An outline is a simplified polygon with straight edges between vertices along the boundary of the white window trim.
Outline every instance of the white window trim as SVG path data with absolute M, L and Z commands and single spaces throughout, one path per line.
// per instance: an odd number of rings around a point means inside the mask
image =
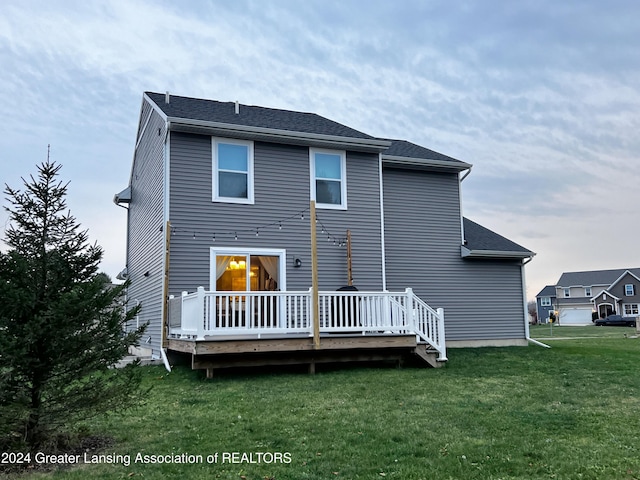
M 248 141 L 233 139 L 211 137 L 212 155 L 212 201 L 215 202 L 244 204 L 254 204 L 254 145 L 252 141 Z M 218 191 L 219 180 L 218 173 L 217 143 L 247 146 L 248 148 L 247 198 L 223 197 L 219 196 Z
M 309 148 L 310 170 L 310 199 L 316 201 L 316 186 L 315 163 L 315 153 L 322 153 L 339 156 L 341 164 L 341 204 L 336 204 L 316 203 L 316 207 L 322 209 L 347 210 L 347 183 L 346 160 L 346 151 L 332 150 L 313 148 Z
M 585 287 L 585 297 L 592 297 L 592 287 Z
M 570 288 L 563 288 L 563 292 L 564 298 L 570 298 L 571 296 Z
M 635 294 L 635 288 L 634 284 L 625 284 L 624 289 L 624 295 L 627 296 L 634 296 Z M 627 287 L 629 287 L 630 285 L 632 293 L 630 294 L 627 293 Z
M 231 247 L 210 247 L 210 291 L 216 291 L 216 286 L 217 282 L 216 275 L 216 259 L 217 255 L 232 256 L 245 256 L 249 257 L 253 255 L 256 256 L 275 256 L 279 257 L 279 274 L 278 289 L 281 291 L 286 291 L 286 249 L 267 249 L 253 248 Z
M 552 305 L 551 302 L 551 298 L 549 297 L 542 297 L 541 300 L 541 306 L 543 307 L 547 307 Z
M 626 304 L 623 304 L 622 310 L 623 314 L 623 316 L 625 315 L 638 315 L 640 307 L 640 305 L 636 303 L 630 303 Z M 631 311 L 631 313 L 627 314 L 626 310 L 628 306 Z M 635 306 L 636 314 L 632 313 L 633 309 L 633 306 Z

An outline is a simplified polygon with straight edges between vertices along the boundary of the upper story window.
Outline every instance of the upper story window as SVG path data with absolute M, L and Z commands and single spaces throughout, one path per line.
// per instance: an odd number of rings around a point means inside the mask
M 551 306 L 551 298 L 549 297 L 542 297 L 541 300 L 541 306 Z
M 632 284 L 626 284 L 625 287 L 625 296 L 634 296 L 635 294 L 635 286 Z
M 587 297 L 591 297 L 592 295 L 592 288 L 590 287 L 585 287 L 585 296 Z
M 239 140 L 229 140 L 212 138 L 213 174 L 213 201 L 254 204 L 253 179 L 253 143 Z
M 566 298 L 570 297 L 570 288 L 565 288 L 563 289 L 564 297 Z
M 337 209 L 347 209 L 346 166 L 346 154 L 342 151 L 338 151 L 315 149 L 310 149 L 310 167 L 311 189 L 311 199 L 316 201 L 316 205 L 320 208 Z

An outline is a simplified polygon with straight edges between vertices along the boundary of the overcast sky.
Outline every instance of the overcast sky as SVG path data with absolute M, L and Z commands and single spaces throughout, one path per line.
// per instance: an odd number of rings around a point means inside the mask
M 532 299 L 545 284 L 554 284 L 564 271 L 640 267 L 637 244 L 640 236 L 638 154 L 640 150 L 640 2 L 635 0 L 525 1 L 267 1 L 55 1 L 3 0 L 0 4 L 0 104 L 3 120 L 0 126 L 0 182 L 16 188 L 46 158 L 47 144 L 51 144 L 51 159 L 62 164 L 61 178 L 70 181 L 68 200 L 72 213 L 106 251 L 102 269 L 113 277 L 124 267 L 126 212 L 112 203 L 113 195 L 128 184 L 142 93 L 146 90 L 316 113 L 375 136 L 405 139 L 474 165 L 471 175 L 462 183 L 464 215 L 538 253 L 526 268 L 528 297 Z M 5 227 L 8 216 L 0 212 L 0 227 Z

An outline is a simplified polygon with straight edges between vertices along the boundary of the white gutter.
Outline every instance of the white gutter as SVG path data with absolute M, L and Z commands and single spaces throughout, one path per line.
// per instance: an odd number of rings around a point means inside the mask
M 464 227 L 464 215 L 463 211 L 462 190 L 462 186 L 461 184 L 464 179 L 466 175 L 461 178 L 458 172 L 457 176 L 458 182 L 458 195 L 459 205 L 460 223 L 461 245 L 465 245 L 466 243 Z
M 166 354 L 165 348 L 162 348 L 161 346 L 160 351 L 162 360 L 164 365 L 166 369 L 169 373 L 172 371 L 168 358 Z
M 464 218 L 462 196 L 462 182 L 471 172 L 472 165 L 470 165 L 467 171 L 461 178 L 458 173 L 458 193 L 459 203 L 460 219 L 461 241 L 461 245 L 465 246 L 466 242 L 464 227 Z
M 461 255 L 464 259 L 465 257 L 492 258 L 527 258 L 532 259 L 536 254 L 532 252 L 510 251 L 488 250 L 472 250 L 468 248 L 463 245 L 461 248 Z
M 165 339 L 165 331 L 168 314 L 168 300 L 165 296 L 165 292 L 168 292 L 168 284 L 169 280 L 168 276 L 167 253 L 167 238 L 170 242 L 170 232 L 166 231 L 169 220 L 170 202 L 169 196 L 170 190 L 170 159 L 171 153 L 170 136 L 168 126 L 168 122 L 165 121 L 165 129 L 163 141 L 163 172 L 162 176 L 163 182 L 162 187 L 163 191 L 162 198 L 163 196 L 162 208 L 163 222 L 160 230 L 162 234 L 163 251 L 161 267 L 162 269 L 162 291 L 161 295 L 162 301 L 161 330 L 159 345 L 160 354 L 166 369 L 170 372 L 171 370 L 164 347 Z
M 539 346 L 546 348 L 552 348 L 548 345 L 531 338 L 530 335 L 528 316 L 528 310 L 526 294 L 526 281 L 524 268 L 533 258 L 532 256 L 527 260 L 522 262 L 521 267 L 522 290 L 523 292 L 524 314 L 525 336 L 527 341 Z
M 546 348 L 550 348 L 552 347 L 548 345 L 538 341 L 529 337 L 525 338 L 530 342 L 536 345 Z
M 382 154 L 379 154 L 379 185 L 380 207 L 381 236 L 382 270 L 382 290 L 387 291 L 386 274 L 386 257 L 385 234 L 384 209 L 383 192 L 383 182 L 382 159 Z
M 387 149 L 391 144 L 391 142 L 374 138 L 364 138 L 346 137 L 269 128 L 226 123 L 171 117 L 167 117 L 168 127 L 173 130 L 183 128 L 187 130 L 194 127 L 219 131 L 232 135 L 237 134 L 243 134 L 260 135 L 266 138 L 270 138 L 282 140 L 287 140 L 295 142 L 307 142 L 311 140 L 339 145 L 344 147 L 363 148 L 373 149 L 380 151 Z
M 469 167 L 466 173 L 461 177 L 460 182 L 460 183 L 468 176 L 469 176 L 472 170 L 472 165 L 469 165 Z
M 415 166 L 432 167 L 460 171 L 471 169 L 472 165 L 458 160 L 453 159 L 450 161 L 446 160 L 419 158 L 409 157 L 405 157 L 383 154 L 383 162 L 391 164 Z
M 237 133 L 241 134 L 245 133 L 262 135 L 266 137 L 270 137 L 295 141 L 313 140 L 355 147 L 364 147 L 381 151 L 385 150 L 391 145 L 391 141 L 371 137 L 367 138 L 349 137 L 321 134 L 300 132 L 296 131 L 228 123 L 176 117 L 171 117 L 165 114 L 161 107 L 145 93 L 142 95 L 167 123 L 167 130 L 183 127 L 183 128 L 194 127 L 209 129 L 223 130 L 230 134 Z M 164 97 L 166 102 L 167 96 Z

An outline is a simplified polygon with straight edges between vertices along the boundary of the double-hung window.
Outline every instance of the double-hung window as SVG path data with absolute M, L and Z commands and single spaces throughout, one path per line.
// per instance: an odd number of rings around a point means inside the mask
M 253 143 L 239 140 L 229 140 L 212 138 L 213 174 L 213 201 L 254 204 L 253 179 Z
M 632 284 L 626 284 L 625 287 L 625 296 L 634 296 L 635 294 L 635 286 Z
M 551 298 L 549 297 L 542 297 L 541 300 L 541 306 L 551 306 Z
M 339 151 L 315 149 L 310 149 L 310 159 L 311 199 L 316 201 L 316 205 L 320 208 L 335 209 L 347 209 L 346 164 L 346 155 L 344 151 Z

